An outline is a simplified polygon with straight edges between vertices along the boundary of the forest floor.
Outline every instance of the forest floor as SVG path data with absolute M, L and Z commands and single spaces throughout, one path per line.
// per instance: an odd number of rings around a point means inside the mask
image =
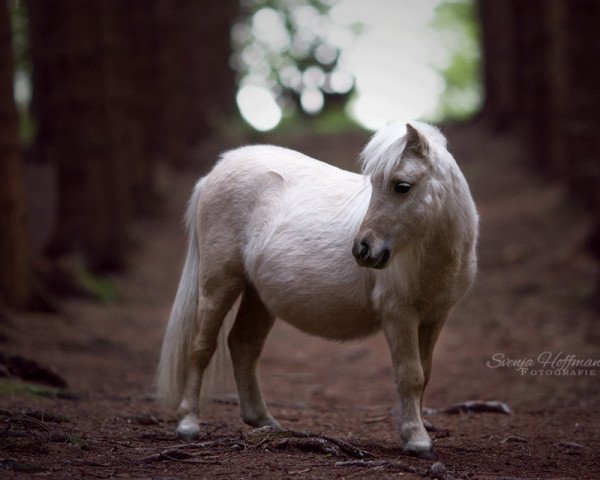
M 60 314 L 12 313 L 0 321 L 0 350 L 6 358 L 17 354 L 54 369 L 69 385 L 60 391 L 10 378 L 0 379 L 0 477 L 97 478 L 279 478 L 300 479 L 323 478 L 600 479 L 600 368 L 569 369 L 569 375 L 538 363 L 539 355 L 599 359 L 598 313 L 588 306 L 597 268 L 581 247 L 587 226 L 586 219 L 566 204 L 562 189 L 527 171 L 520 144 L 513 138 L 491 135 L 482 125 L 446 128 L 451 148 L 469 181 L 481 215 L 480 272 L 472 290 L 453 312 L 439 339 L 425 405 L 434 410 L 429 416 L 439 464 L 405 455 L 396 428 L 396 402 L 388 350 L 380 333 L 366 340 L 340 344 L 307 336 L 278 321 L 270 335 L 259 367 L 264 393 L 272 413 L 286 427 L 345 441 L 373 456 L 360 460 L 333 444 L 323 453 L 315 441 L 290 438 L 257 440 L 239 418 L 234 395 L 211 407 L 202 427 L 207 435 L 194 445 L 177 439 L 173 412 L 152 401 L 152 383 L 163 332 L 177 284 L 185 248 L 181 219 L 187 197 L 199 171 L 170 172 L 165 181 L 168 202 L 160 216 L 140 222 L 135 232 L 140 242 L 128 273 L 111 279 L 125 298 L 111 305 L 84 299 L 67 300 Z M 360 133 L 313 138 L 301 136 L 282 141 L 318 158 L 350 168 L 367 137 Z M 469 400 L 496 400 L 508 403 L 513 413 L 439 413 L 447 406 Z M 530 370 L 524 374 L 513 366 L 498 366 L 499 359 L 532 360 Z

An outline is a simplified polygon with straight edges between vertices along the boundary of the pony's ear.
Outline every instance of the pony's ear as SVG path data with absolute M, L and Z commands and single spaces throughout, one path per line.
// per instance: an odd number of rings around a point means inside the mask
M 428 141 L 425 136 L 410 124 L 406 124 L 407 133 L 406 134 L 406 142 L 405 151 L 409 152 L 418 156 L 425 158 L 429 155 L 429 145 Z

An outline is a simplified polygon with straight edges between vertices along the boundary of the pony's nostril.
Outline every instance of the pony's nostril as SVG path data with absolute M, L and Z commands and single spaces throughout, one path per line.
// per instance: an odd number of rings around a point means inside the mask
M 364 241 L 355 241 L 352 250 L 353 255 L 359 260 L 364 261 L 368 260 L 370 256 L 371 252 L 370 246 L 368 242 Z
M 368 243 L 364 241 L 360 242 L 360 247 L 358 255 L 362 260 L 365 260 L 369 258 L 370 254 L 370 247 Z

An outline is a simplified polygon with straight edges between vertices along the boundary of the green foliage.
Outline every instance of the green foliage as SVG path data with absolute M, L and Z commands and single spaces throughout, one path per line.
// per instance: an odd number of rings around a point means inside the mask
M 285 116 L 275 129 L 270 132 L 276 137 L 281 136 L 285 138 L 290 136 L 294 137 L 313 134 L 322 135 L 347 133 L 356 132 L 365 132 L 364 128 L 350 118 L 343 107 L 335 105 L 327 109 L 318 115 L 310 117 L 299 116 L 295 111 Z
M 46 397 L 53 396 L 56 389 L 53 389 L 18 380 L 0 379 L 0 397 L 5 396 L 34 397 Z
M 32 69 L 30 49 L 29 48 L 29 18 L 24 0 L 10 0 L 8 3 L 11 20 L 12 37 L 11 39 L 14 64 L 14 72 L 15 98 L 20 120 L 20 124 L 19 139 L 23 145 L 31 145 L 36 134 L 37 128 L 35 120 L 33 119 L 29 110 L 31 99 L 31 73 Z
M 20 70 L 31 71 L 31 61 L 29 51 L 29 24 L 27 12 L 24 1 L 14 0 L 8 1 L 11 18 L 12 39 L 11 37 L 14 62 L 16 70 Z
M 321 135 L 351 133 L 355 132 L 364 134 L 364 128 L 350 118 L 342 107 L 334 106 L 317 115 L 309 117 L 301 116 L 296 112 L 291 112 L 282 117 L 281 122 L 271 131 L 264 133 L 258 132 L 240 118 L 233 118 L 219 127 L 219 136 L 231 144 L 256 143 L 265 143 L 286 144 L 292 139 L 308 135 Z
M 439 101 L 437 116 L 441 119 L 450 119 L 463 120 L 471 116 L 480 109 L 482 101 L 481 56 L 480 46 L 481 42 L 481 33 L 474 0 L 445 0 L 436 9 L 432 27 L 437 30 L 452 53 L 449 64 L 440 70 L 445 82 L 445 89 Z
M 337 107 L 332 107 L 313 119 L 312 122 L 315 132 L 323 135 L 353 132 L 364 132 L 364 128 L 351 119 L 343 108 Z
M 28 109 L 19 108 L 20 119 L 19 132 L 19 140 L 21 144 L 26 146 L 32 144 L 37 134 L 37 123 L 34 117 L 30 113 Z
M 113 304 L 118 303 L 124 299 L 122 294 L 113 282 L 108 279 L 99 277 L 94 275 L 81 264 L 76 267 L 74 272 L 78 285 L 82 287 L 86 293 L 90 295 L 93 298 L 105 304 Z

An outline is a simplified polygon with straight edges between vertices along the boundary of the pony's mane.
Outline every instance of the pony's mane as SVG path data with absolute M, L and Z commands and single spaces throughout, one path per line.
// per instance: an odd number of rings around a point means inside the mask
M 384 180 L 388 180 L 391 173 L 398 165 L 406 145 L 406 141 L 407 127 L 405 123 L 395 122 L 390 122 L 375 133 L 360 155 L 360 161 L 363 174 L 372 177 L 382 175 Z M 446 139 L 439 129 L 423 122 L 411 121 L 410 125 L 418 131 L 427 142 L 430 149 L 434 151 L 437 148 L 445 149 L 447 143 Z

